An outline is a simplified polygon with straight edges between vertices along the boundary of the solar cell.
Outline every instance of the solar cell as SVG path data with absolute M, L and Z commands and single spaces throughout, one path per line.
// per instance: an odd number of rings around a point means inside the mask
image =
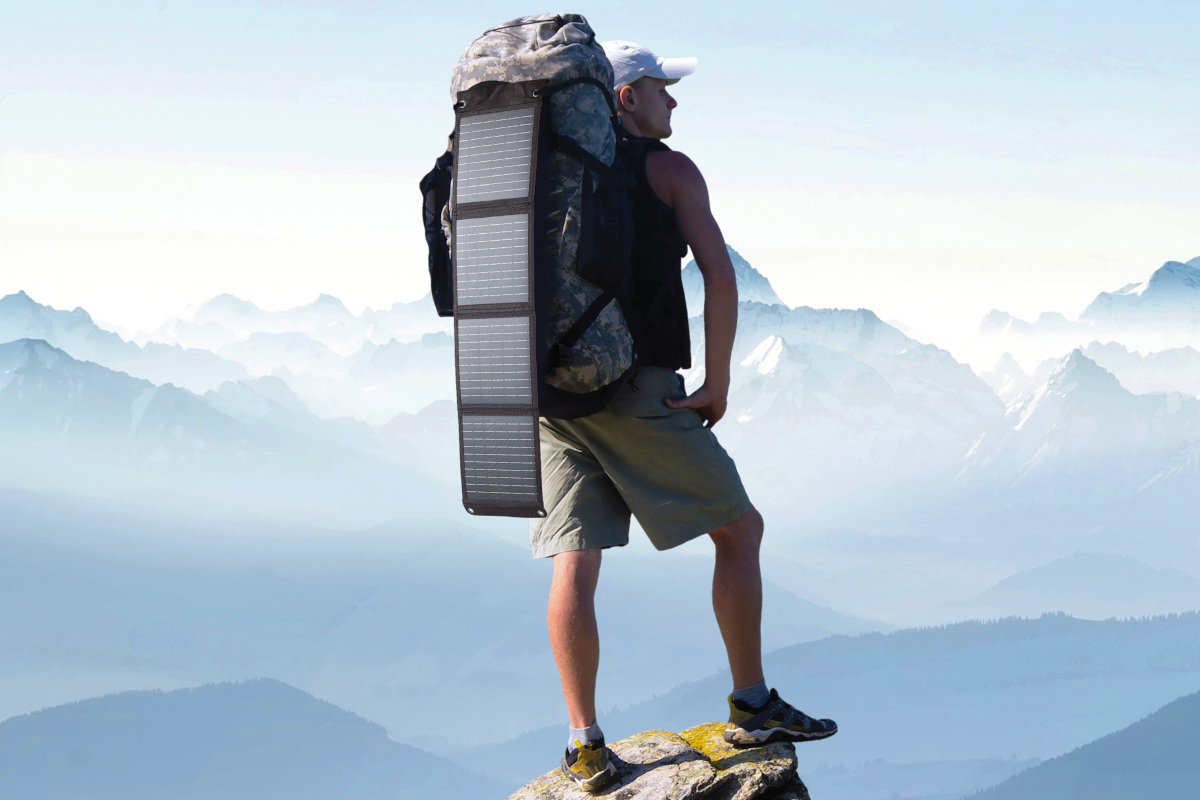
M 469 510 L 471 505 L 502 502 L 540 504 L 540 469 L 536 432 L 537 421 L 528 417 L 471 415 L 462 417 L 462 435 L 464 494 Z
M 459 383 L 460 402 L 464 404 L 490 404 L 527 405 L 533 402 L 533 364 L 529 317 L 511 317 L 464 319 L 459 322 L 457 330 Z
M 501 112 L 474 115 L 462 119 L 459 127 L 455 176 L 459 204 L 528 197 L 535 109 L 531 106 Z
M 459 220 L 455 223 L 456 264 L 455 289 L 458 302 L 464 306 L 491 303 L 520 303 L 529 301 L 529 215 L 525 213 Z

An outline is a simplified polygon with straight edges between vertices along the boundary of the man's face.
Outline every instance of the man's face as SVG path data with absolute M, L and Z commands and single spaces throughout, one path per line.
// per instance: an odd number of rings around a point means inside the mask
M 678 104 L 667 90 L 667 81 L 659 78 L 643 77 L 627 87 L 622 88 L 621 107 L 622 115 L 627 125 L 632 120 L 637 135 L 659 139 L 668 138 L 671 134 L 671 112 Z

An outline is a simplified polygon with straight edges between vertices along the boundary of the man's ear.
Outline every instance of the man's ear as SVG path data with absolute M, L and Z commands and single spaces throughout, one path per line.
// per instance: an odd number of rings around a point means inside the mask
M 635 93 L 631 85 L 627 84 L 620 88 L 617 94 L 618 107 L 620 110 L 633 111 L 636 103 L 635 97 Z

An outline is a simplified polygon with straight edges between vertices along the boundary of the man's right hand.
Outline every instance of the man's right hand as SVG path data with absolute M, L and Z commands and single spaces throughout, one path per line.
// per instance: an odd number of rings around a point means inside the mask
M 707 383 L 700 387 L 694 392 L 682 398 L 668 398 L 663 401 L 668 407 L 673 409 L 690 408 L 696 411 L 703 421 L 706 427 L 712 427 L 723 417 L 727 409 L 728 397 L 728 388 L 720 392 L 710 389 Z

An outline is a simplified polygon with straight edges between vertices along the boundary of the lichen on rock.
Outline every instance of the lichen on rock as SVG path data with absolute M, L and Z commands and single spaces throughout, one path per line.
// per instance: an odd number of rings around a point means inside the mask
M 596 795 L 588 795 L 557 770 L 547 773 L 511 795 L 509 800 L 576 800 L 593 796 L 614 800 L 788 800 L 809 800 L 808 791 L 797 775 L 794 745 L 788 742 L 778 742 L 751 748 L 732 747 L 722 737 L 723 723 L 708 723 L 676 733 L 653 729 L 610 744 L 618 770 L 618 779 Z

